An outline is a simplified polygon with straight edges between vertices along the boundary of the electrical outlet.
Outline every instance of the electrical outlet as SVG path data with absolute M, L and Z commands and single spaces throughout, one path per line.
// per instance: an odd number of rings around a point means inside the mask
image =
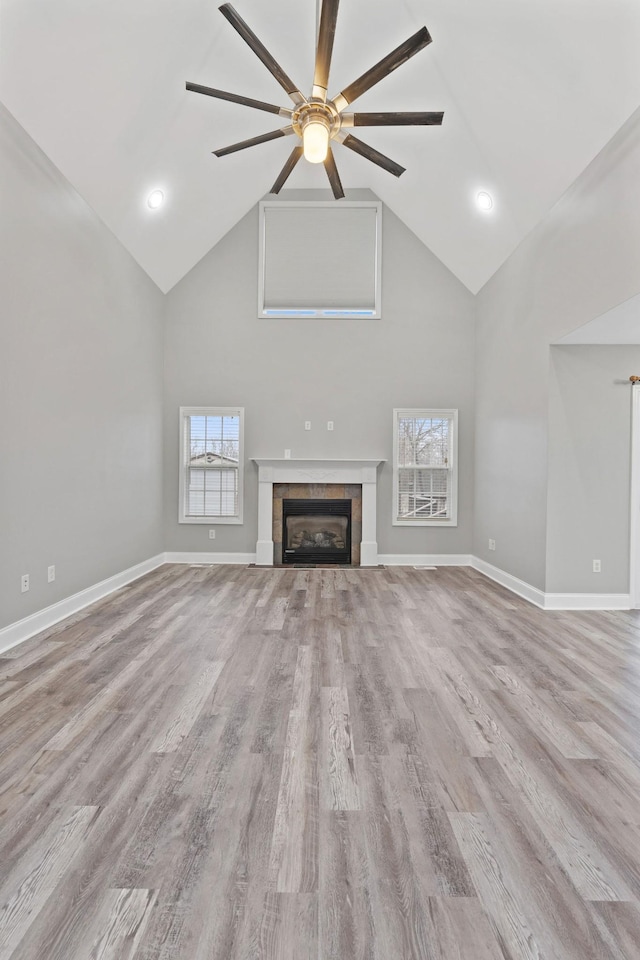
M 593 572 L 596 573 L 600 573 L 601 571 L 601 563 L 600 559 L 594 559 L 592 563 L 593 567 Z
M 284 458 L 286 459 L 290 459 L 291 457 L 291 449 L 285 449 L 284 452 Z
M 29 591 L 30 587 L 30 578 L 29 573 L 21 576 L 21 592 L 25 592 Z
M 47 578 L 49 583 L 55 581 L 56 575 L 55 565 L 49 565 L 47 572 Z
M 327 422 L 327 430 L 329 431 L 333 431 L 334 429 L 334 422 L 331 420 Z
M 489 539 L 488 543 L 488 547 L 490 551 L 495 551 L 496 547 L 496 543 L 495 539 Z
M 310 431 L 311 429 L 311 422 L 312 421 L 308 420 L 304 422 L 304 427 L 305 431 Z
M 208 534 L 210 540 L 214 540 L 216 537 L 216 533 L 215 529 L 209 529 Z

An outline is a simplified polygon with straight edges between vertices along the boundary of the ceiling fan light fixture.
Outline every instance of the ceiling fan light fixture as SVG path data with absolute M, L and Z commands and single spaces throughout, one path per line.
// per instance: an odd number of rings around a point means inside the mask
M 306 122 L 303 122 L 302 130 L 303 148 L 305 159 L 312 163 L 324 163 L 327 156 L 330 136 L 330 126 L 327 120 L 324 116 L 315 114 L 311 116 Z

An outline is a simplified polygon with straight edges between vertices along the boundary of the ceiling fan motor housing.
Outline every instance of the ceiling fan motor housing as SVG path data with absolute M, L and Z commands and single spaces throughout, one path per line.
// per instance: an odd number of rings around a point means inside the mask
M 293 112 L 291 121 L 295 131 L 302 138 L 305 127 L 310 123 L 316 122 L 325 125 L 329 132 L 330 140 L 339 132 L 341 124 L 341 118 L 332 101 L 326 102 L 316 98 L 312 98 L 307 102 L 300 104 Z

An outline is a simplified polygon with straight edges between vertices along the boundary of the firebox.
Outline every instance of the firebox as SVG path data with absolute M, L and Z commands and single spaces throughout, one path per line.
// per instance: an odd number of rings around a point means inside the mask
M 284 499 L 283 504 L 283 563 L 312 563 L 317 562 L 351 564 L 351 499 Z

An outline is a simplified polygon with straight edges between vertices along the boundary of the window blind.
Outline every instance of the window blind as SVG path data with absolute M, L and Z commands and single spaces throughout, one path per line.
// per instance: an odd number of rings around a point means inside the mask
M 455 411 L 396 411 L 394 461 L 395 463 L 394 503 L 395 522 L 450 522 L 455 519 Z
M 352 315 L 379 316 L 380 204 L 376 202 L 369 204 L 297 204 L 264 202 L 261 206 L 262 223 L 261 236 L 260 290 L 261 294 L 260 311 L 263 316 L 291 315 L 310 316 Z
M 241 515 L 242 463 L 242 411 L 210 408 L 196 409 L 190 408 L 191 412 L 182 411 L 181 517 L 182 522 L 196 522 L 205 520 L 228 521 L 239 520 Z

